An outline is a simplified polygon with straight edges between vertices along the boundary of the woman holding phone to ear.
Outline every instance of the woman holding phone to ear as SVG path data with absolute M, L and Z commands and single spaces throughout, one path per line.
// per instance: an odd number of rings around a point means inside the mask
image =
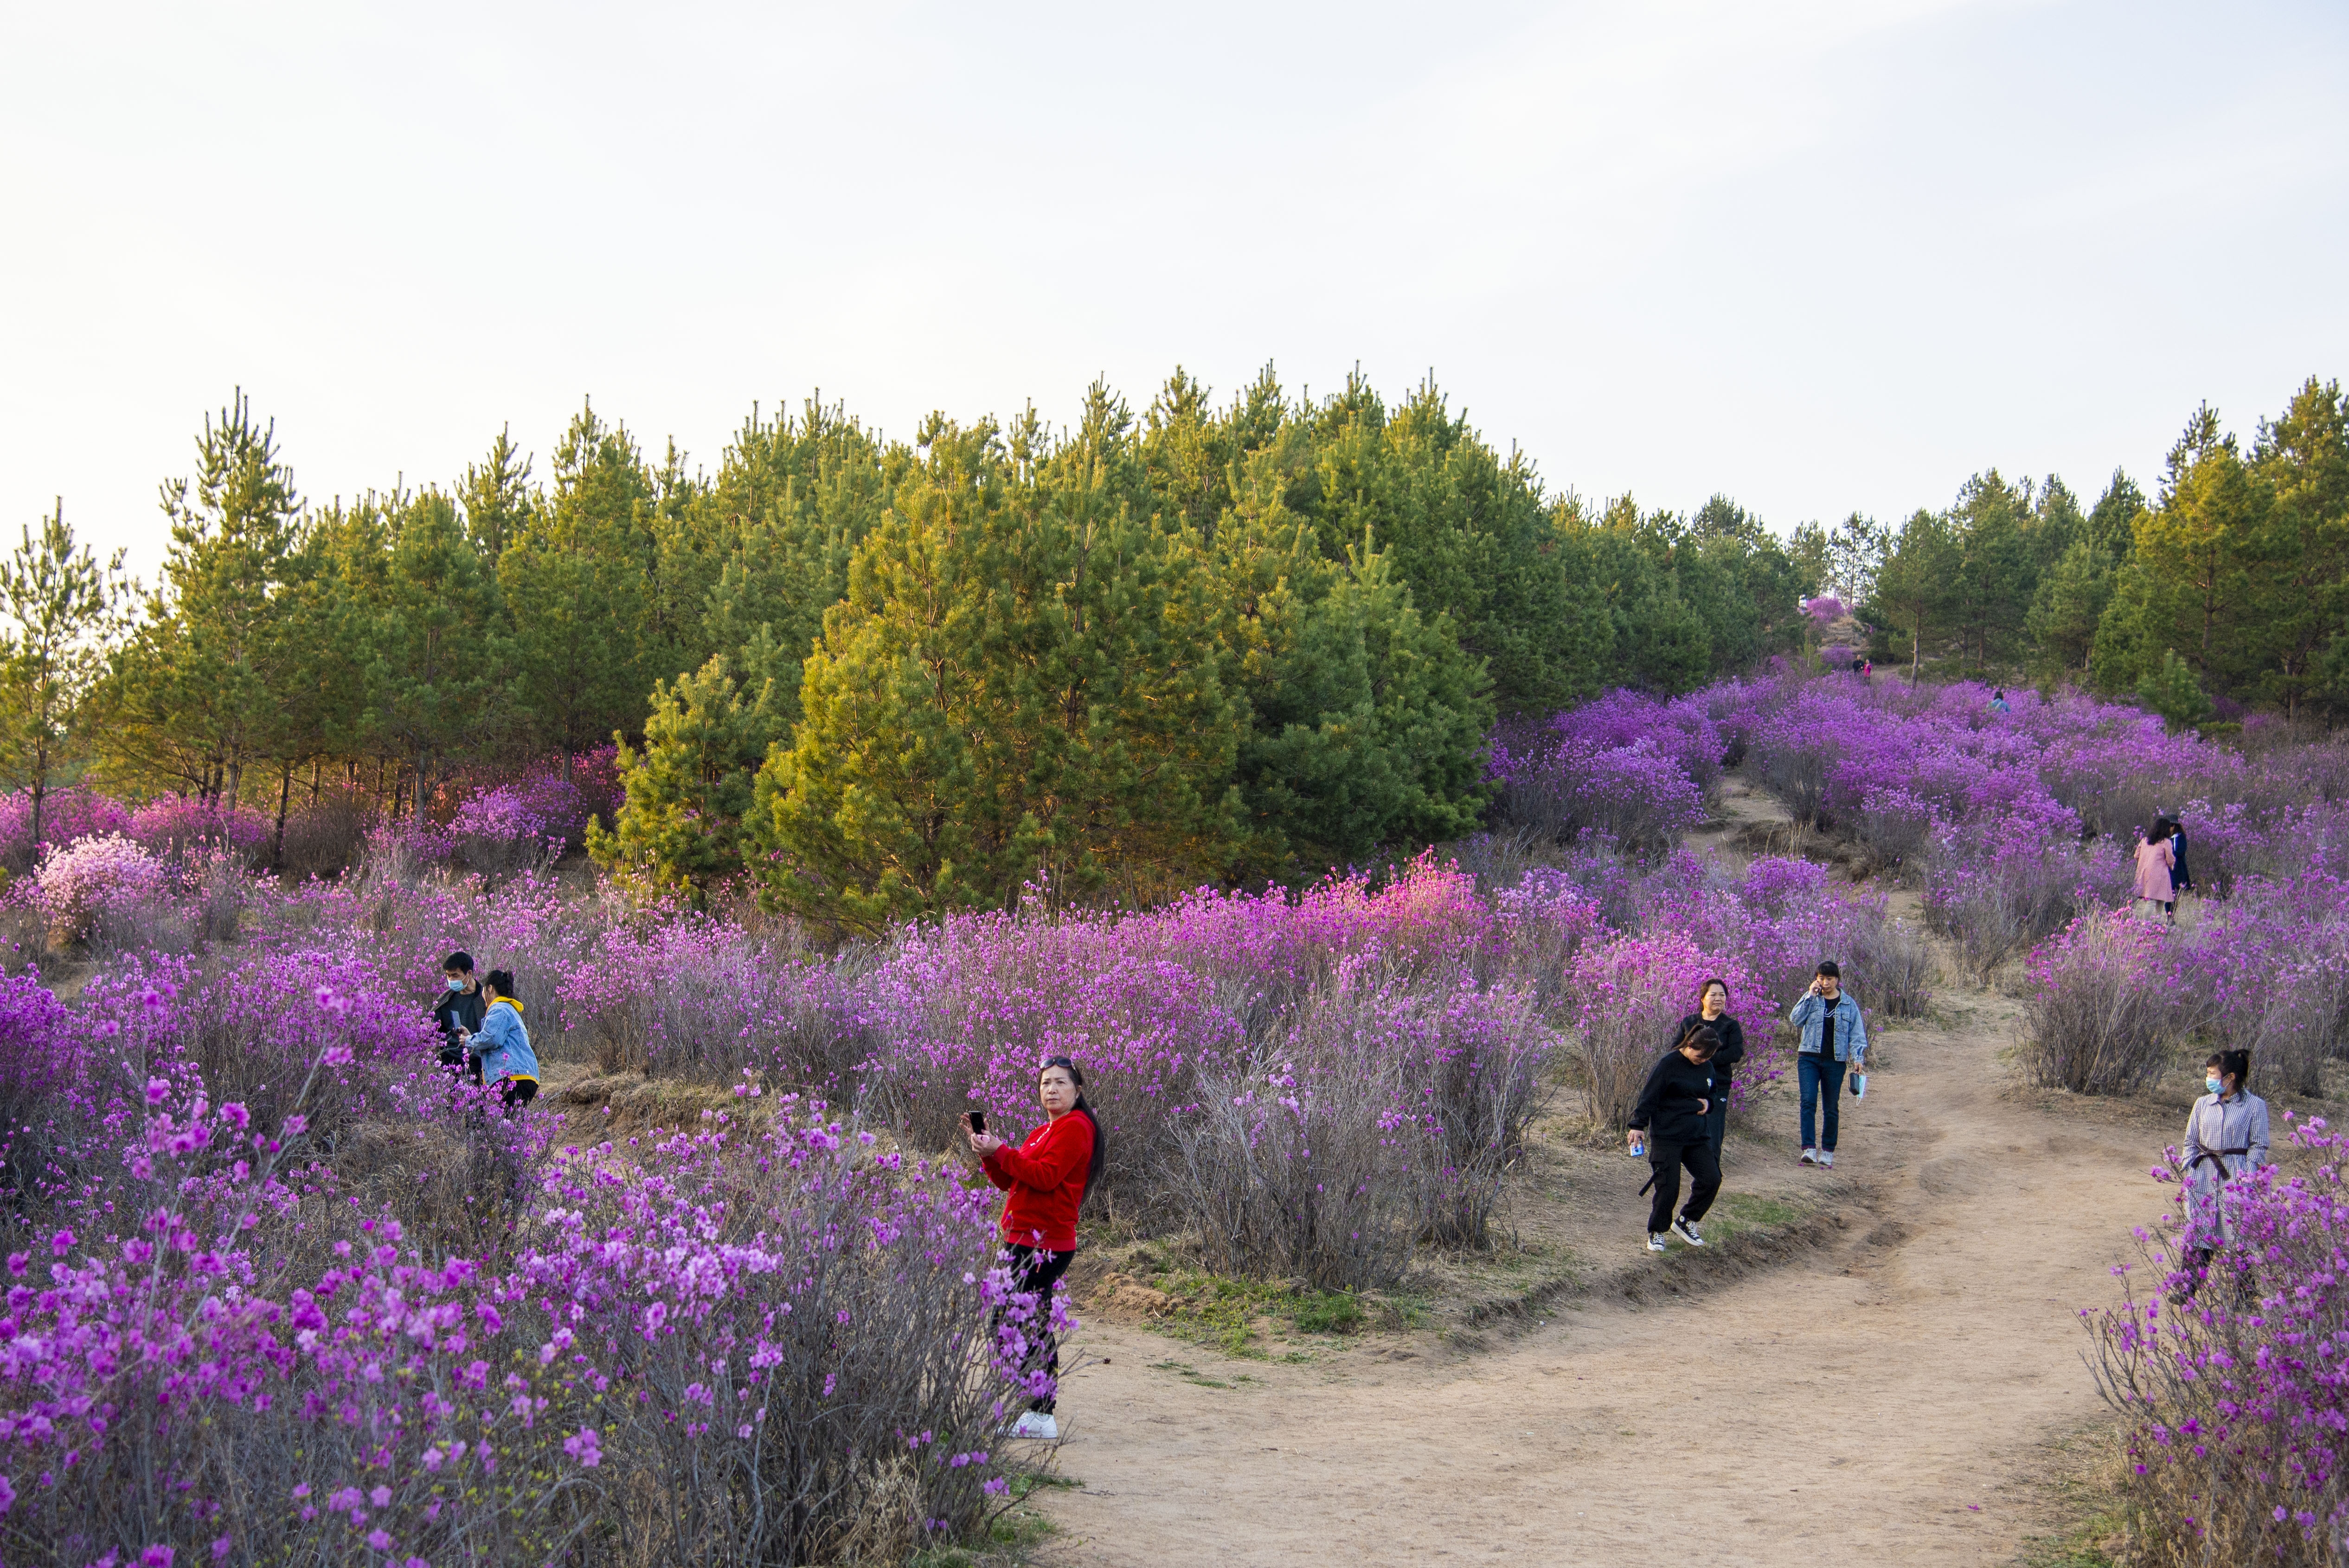
M 1016 1292 L 1036 1294 L 1040 1315 L 1049 1313 L 1050 1296 L 1074 1257 L 1078 1210 L 1105 1162 L 1105 1143 L 1091 1109 L 1082 1097 L 1083 1075 L 1070 1057 L 1054 1056 L 1038 1069 L 1038 1098 L 1047 1119 L 1016 1149 L 983 1130 L 975 1117 L 966 1120 L 967 1136 L 988 1181 L 1007 1193 L 999 1226 Z M 1054 1440 L 1058 1436 L 1054 1398 L 1049 1394 L 1035 1398 L 1013 1429 L 1013 1436 Z M 1048 1329 L 1039 1336 L 1040 1357 L 1031 1355 L 1027 1370 L 1040 1369 L 1057 1379 L 1057 1342 Z

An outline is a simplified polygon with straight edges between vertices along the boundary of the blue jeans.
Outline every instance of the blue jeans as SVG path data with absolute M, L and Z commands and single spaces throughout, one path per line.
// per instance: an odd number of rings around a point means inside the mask
M 1819 1052 L 1797 1055 L 1802 1147 L 1834 1151 L 1837 1141 L 1839 1100 L 1847 1064 Z M 1816 1141 L 1813 1134 L 1822 1090 L 1825 1097 L 1824 1144 Z

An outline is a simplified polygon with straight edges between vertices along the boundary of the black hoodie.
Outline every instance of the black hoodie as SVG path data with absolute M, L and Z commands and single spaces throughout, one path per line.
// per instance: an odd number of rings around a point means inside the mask
M 1678 1048 L 1666 1053 L 1651 1070 L 1627 1124 L 1633 1129 L 1651 1129 L 1651 1141 L 1658 1144 L 1685 1144 L 1707 1140 L 1705 1116 L 1700 1106 L 1711 1098 L 1712 1073 L 1710 1065 L 1692 1062 Z
M 1671 1043 L 1675 1045 L 1696 1027 L 1710 1027 L 1723 1043 L 1709 1063 L 1713 1079 L 1713 1097 L 1717 1103 L 1726 1099 L 1731 1090 L 1733 1068 L 1745 1055 L 1745 1046 L 1741 1026 L 1736 1019 L 1725 1013 L 1719 1018 L 1708 1021 L 1700 1013 L 1688 1015 L 1680 1023 Z

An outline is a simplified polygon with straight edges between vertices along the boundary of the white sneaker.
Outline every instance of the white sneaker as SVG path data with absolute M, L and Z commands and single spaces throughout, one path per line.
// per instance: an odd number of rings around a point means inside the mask
M 1015 1424 L 1010 1434 L 1013 1438 L 1050 1441 L 1058 1439 L 1057 1419 L 1055 1414 L 1032 1410 L 1022 1414 Z
M 1650 1252 L 1655 1253 L 1661 1253 L 1667 1251 L 1667 1240 L 1665 1234 L 1657 1233 L 1648 1233 L 1647 1237 L 1647 1247 Z
M 1691 1246 L 1702 1247 L 1705 1243 L 1697 1224 L 1684 1216 L 1675 1219 L 1671 1227 Z
M 1823 1167 L 1832 1167 L 1834 1163 L 1834 1154 L 1832 1150 L 1820 1150 L 1817 1163 Z
M 1814 1164 L 1818 1163 L 1817 1152 L 1814 1148 L 1806 1147 L 1802 1150 L 1799 1162 Z

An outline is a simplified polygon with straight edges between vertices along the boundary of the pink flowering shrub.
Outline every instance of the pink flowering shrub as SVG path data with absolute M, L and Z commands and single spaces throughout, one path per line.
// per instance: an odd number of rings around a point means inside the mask
M 2344 1140 L 2314 1119 L 2288 1134 L 2294 1175 L 2274 1166 L 2229 1183 L 2232 1238 L 2206 1266 L 2185 1252 L 2183 1214 L 2138 1235 L 2159 1286 L 2139 1297 L 2130 1267 L 2115 1270 L 2128 1286 L 2122 1305 L 2081 1314 L 2094 1338 L 2099 1389 L 2125 1423 L 2122 1487 L 2135 1560 L 2180 1568 L 2211 1563 L 2337 1564 L 2349 1523 L 2349 1387 L 2340 1369 L 2349 1356 L 2349 1294 L 2340 1287 L 2349 1252 L 2349 1197 L 2343 1189 Z M 2153 1175 L 2183 1185 L 2179 1151 L 2172 1147 Z
M 1733 1073 L 1732 1110 L 1749 1105 L 1786 1070 L 1783 1054 L 1772 1048 L 1775 1006 L 1734 955 L 1702 951 L 1685 934 L 1669 932 L 1625 936 L 1578 954 L 1573 966 L 1573 987 L 1578 998 L 1573 1028 L 1573 1046 L 1590 1120 L 1621 1131 L 1653 1064 L 1676 1044 L 1675 1028 L 1681 1018 L 1695 1010 L 1699 986 L 1708 976 L 1725 979 L 1746 1037 L 1749 1056 Z
M 131 826 L 131 813 L 119 801 L 85 787 L 53 789 L 44 799 L 40 843 L 32 838 L 32 800 L 28 790 L 0 794 L 0 870 L 21 875 L 36 867 L 45 848 L 66 846 L 80 839 L 128 832 Z
M 35 879 L 38 908 L 59 940 L 73 941 L 88 935 L 107 916 L 166 893 L 169 887 L 169 870 L 151 852 L 119 832 L 81 839 L 44 853 Z
M 1542 1069 L 1553 1049 L 1547 1032 L 1525 993 L 1481 986 L 1464 973 L 1445 990 L 1371 959 L 1349 960 L 1329 984 L 1234 1057 L 1202 1069 L 1200 1108 L 1175 1127 L 1180 1156 L 1171 1175 L 1182 1220 L 1199 1235 L 1210 1267 L 1230 1273 L 1304 1278 L 1324 1290 L 1391 1284 L 1402 1274 L 1423 1233 L 1456 1245 L 1482 1246 L 1505 1171 L 1547 1095 Z
M 450 855 L 471 871 L 489 875 L 502 875 L 543 865 L 559 858 L 566 847 L 580 841 L 586 814 L 580 789 L 558 776 L 543 773 L 516 784 L 499 785 L 467 797 L 442 830 Z
M 614 925 L 558 970 L 557 991 L 563 1017 L 595 1054 L 597 1067 L 606 1072 L 632 1070 L 709 1083 L 732 1081 L 748 1069 L 762 1079 L 797 1086 L 841 1084 L 873 1057 L 877 1044 L 858 1006 L 873 958 L 856 949 L 827 961 L 788 943 L 754 937 L 737 924 L 690 912 L 672 912 L 667 917 Z
M 178 861 L 208 851 L 225 850 L 250 866 L 265 864 L 273 834 L 272 819 L 248 807 L 231 808 L 222 803 L 179 795 L 159 797 L 131 814 L 129 835 L 160 859 Z
M 2033 1082 L 2078 1093 L 2126 1094 L 2157 1079 L 2202 1018 L 2198 994 L 2167 931 L 2117 913 L 2097 910 L 2081 915 L 2032 952 L 2025 965 L 2027 982 L 2021 1041 L 2021 1063 Z

